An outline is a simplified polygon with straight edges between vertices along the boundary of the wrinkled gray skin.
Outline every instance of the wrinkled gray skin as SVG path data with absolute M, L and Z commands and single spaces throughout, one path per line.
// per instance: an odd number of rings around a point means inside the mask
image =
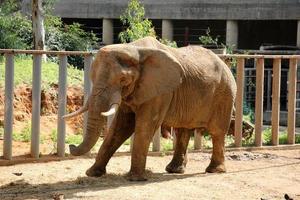
M 89 151 L 97 142 L 99 135 L 99 129 L 103 126 L 104 118 L 100 113 L 109 110 L 112 105 L 120 104 L 120 106 L 116 113 L 108 134 L 99 150 L 95 163 L 86 173 L 89 176 L 100 176 L 106 173 L 106 166 L 111 157 L 121 144 L 135 132 L 131 160 L 131 168 L 129 174 L 129 179 L 135 181 L 146 180 L 145 171 L 146 159 L 149 145 L 156 129 L 163 124 L 167 126 L 175 127 L 177 131 L 176 147 L 173 158 L 166 168 L 169 173 L 183 173 L 186 163 L 186 151 L 191 132 L 196 128 L 206 128 L 212 134 L 213 150 L 211 161 L 206 170 L 208 172 L 225 172 L 224 159 L 224 137 L 229 127 L 236 91 L 236 83 L 229 69 L 221 59 L 209 50 L 199 47 L 187 47 L 176 49 L 160 44 L 155 38 L 147 37 L 128 44 L 119 44 L 106 46 L 99 50 L 92 65 L 91 72 L 91 78 L 93 85 L 92 93 L 88 101 L 88 113 L 87 132 L 83 142 L 77 147 L 70 144 L 70 152 L 74 155 L 82 155 Z

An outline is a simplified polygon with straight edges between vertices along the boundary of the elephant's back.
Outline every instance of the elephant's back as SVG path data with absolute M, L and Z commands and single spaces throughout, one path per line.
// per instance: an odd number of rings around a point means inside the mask
M 235 96 L 235 87 L 234 89 L 235 81 L 230 71 L 224 62 L 219 57 L 209 50 L 199 47 L 190 46 L 177 49 L 174 54 L 181 64 L 183 69 L 182 83 L 176 91 L 174 91 L 173 99 L 171 105 L 166 121 L 173 126 L 186 126 L 186 128 L 196 127 L 207 124 L 214 110 L 215 101 L 218 100 L 221 94 Z

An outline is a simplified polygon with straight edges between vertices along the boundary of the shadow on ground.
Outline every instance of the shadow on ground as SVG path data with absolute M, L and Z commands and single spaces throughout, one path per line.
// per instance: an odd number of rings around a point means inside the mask
M 87 177 L 79 177 L 75 180 L 65 181 L 49 184 L 39 184 L 35 185 L 27 182 L 23 179 L 18 181 L 15 181 L 0 187 L 0 199 L 21 199 L 32 198 L 32 197 L 40 199 L 52 199 L 58 195 L 61 194 L 65 195 L 66 198 L 84 198 L 84 194 L 87 192 L 99 191 L 103 190 L 114 189 L 120 187 L 143 186 L 143 185 L 161 182 L 166 182 L 177 179 L 178 180 L 196 176 L 200 178 L 210 176 L 221 176 L 225 174 L 213 174 L 201 173 L 179 174 L 157 173 L 152 173 L 151 171 L 147 171 L 147 174 L 150 180 L 143 182 L 132 182 L 128 181 L 126 175 L 118 174 L 107 174 L 99 178 Z M 227 174 L 241 173 L 246 172 L 274 168 L 278 168 L 291 165 L 300 165 L 300 162 L 294 162 L 292 163 L 262 167 L 253 168 L 227 172 Z

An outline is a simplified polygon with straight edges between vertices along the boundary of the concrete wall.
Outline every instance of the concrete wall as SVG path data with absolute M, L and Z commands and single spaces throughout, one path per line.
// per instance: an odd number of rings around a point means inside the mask
M 289 19 L 300 20 L 300 0 L 228 0 L 166 0 L 162 1 L 152 0 L 141 0 L 145 7 L 147 17 L 153 19 L 202 19 L 247 20 L 282 19 Z M 57 14 L 64 18 L 118 18 L 127 5 L 128 0 L 61 0 L 56 3 L 55 10 L 55 14 Z M 28 5 L 29 0 L 24 0 Z

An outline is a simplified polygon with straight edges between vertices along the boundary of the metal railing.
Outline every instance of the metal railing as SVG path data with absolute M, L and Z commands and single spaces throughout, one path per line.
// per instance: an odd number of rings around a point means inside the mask
M 91 88 L 91 83 L 88 76 L 93 57 L 93 53 L 89 52 L 73 51 L 49 51 L 27 50 L 10 50 L 0 49 L 0 54 L 5 54 L 5 93 L 4 134 L 3 155 L 4 159 L 12 159 L 13 108 L 14 76 L 14 55 L 19 54 L 28 54 L 33 55 L 33 71 L 32 90 L 31 149 L 31 156 L 34 158 L 39 158 L 40 125 L 41 83 L 42 54 L 55 56 L 59 56 L 59 73 L 58 96 L 57 142 L 57 155 L 61 157 L 65 156 L 65 140 L 66 134 L 65 122 L 61 117 L 66 113 L 66 95 L 67 85 L 66 81 L 67 73 L 67 56 L 74 55 L 84 56 L 84 102 L 90 94 Z M 237 72 L 236 76 L 237 86 L 236 109 L 234 141 L 237 148 L 242 146 L 243 98 L 244 88 L 245 59 L 255 59 L 256 65 L 255 126 L 255 146 L 262 147 L 262 119 L 263 111 L 264 59 L 273 59 L 273 73 L 272 96 L 272 145 L 276 146 L 279 145 L 279 123 L 280 101 L 281 59 L 289 59 L 288 96 L 288 144 L 295 145 L 295 124 L 296 92 L 297 70 L 297 60 L 300 59 L 300 55 L 218 55 L 229 65 L 228 59 L 237 59 Z M 155 151 L 160 151 L 160 128 L 154 136 L 152 150 Z M 202 145 L 202 138 L 201 133 L 195 131 L 194 138 L 194 149 L 201 149 Z M 85 113 L 84 118 L 84 135 L 86 125 L 87 117 Z

